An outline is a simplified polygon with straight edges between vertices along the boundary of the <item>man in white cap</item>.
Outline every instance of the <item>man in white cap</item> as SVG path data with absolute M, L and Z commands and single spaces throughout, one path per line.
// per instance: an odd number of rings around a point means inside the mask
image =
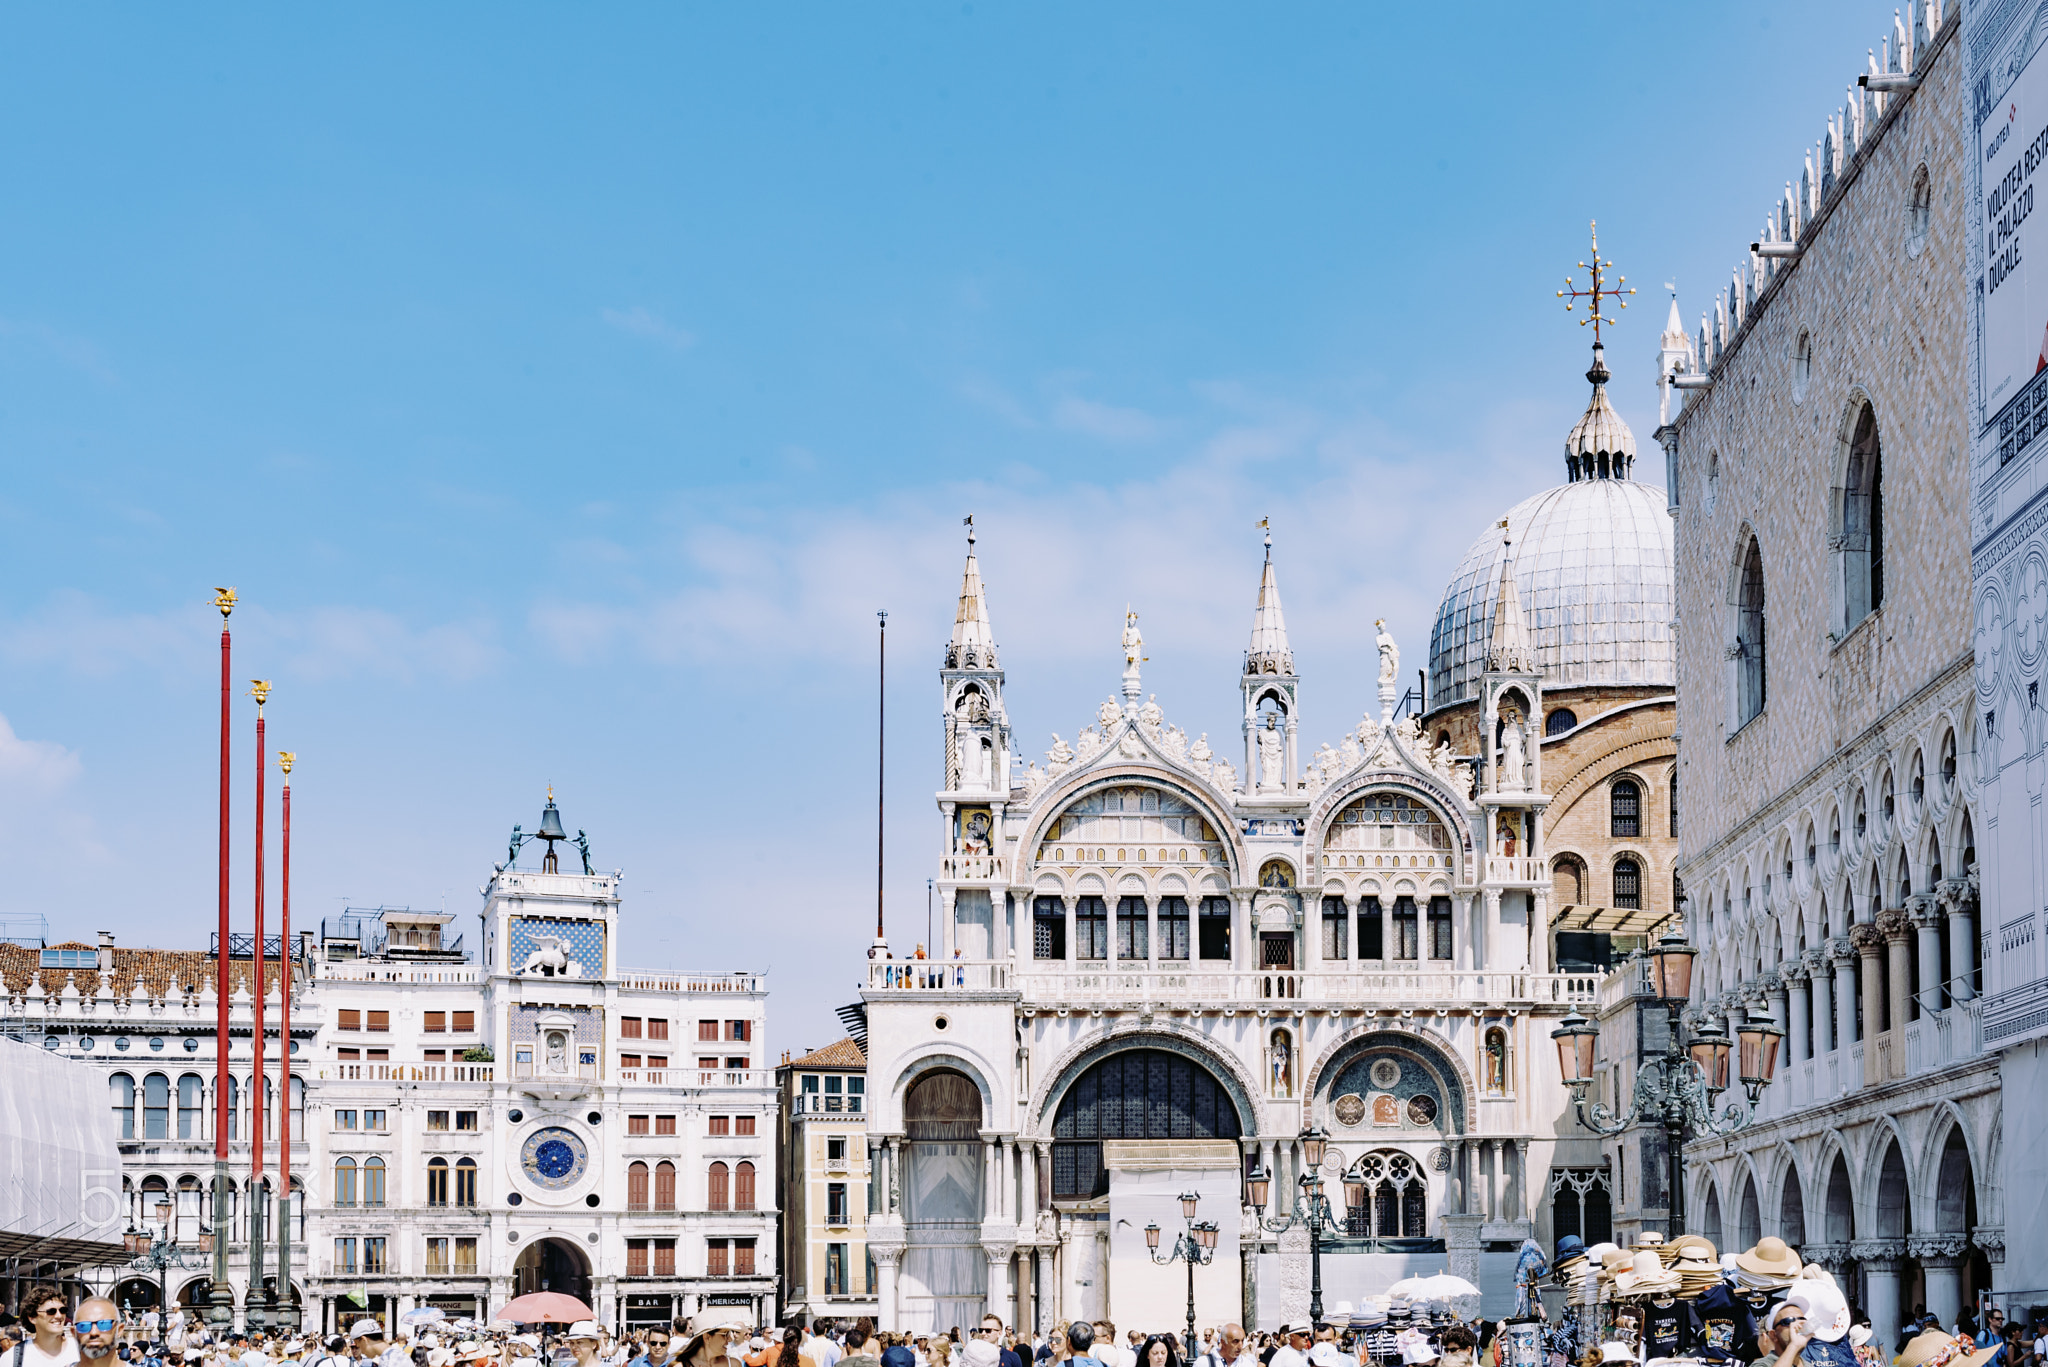
M 1305 1320 L 1295 1320 L 1281 1325 L 1276 1334 L 1281 1343 L 1268 1363 L 1268 1367 L 1309 1367 L 1307 1354 L 1313 1343 L 1313 1327 Z
M 349 1350 L 358 1363 L 376 1363 L 380 1367 L 408 1367 L 409 1359 L 402 1347 L 388 1341 L 384 1327 L 380 1321 L 368 1317 L 357 1321 L 348 1332 Z

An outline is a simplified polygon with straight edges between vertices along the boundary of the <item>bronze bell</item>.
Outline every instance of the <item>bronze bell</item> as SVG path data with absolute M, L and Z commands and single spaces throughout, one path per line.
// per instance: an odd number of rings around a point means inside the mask
M 566 832 L 562 824 L 554 801 L 550 799 L 546 804 L 537 833 L 538 837 L 544 840 L 551 841 L 567 839 Z

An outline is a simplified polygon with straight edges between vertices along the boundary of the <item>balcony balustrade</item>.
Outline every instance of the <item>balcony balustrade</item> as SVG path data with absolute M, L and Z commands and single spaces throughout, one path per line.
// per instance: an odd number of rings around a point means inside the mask
M 1155 961 L 1101 964 L 986 961 L 908 961 L 870 963 L 868 989 L 874 995 L 938 996 L 976 992 L 1012 993 L 1026 1006 L 1094 1009 L 1138 1004 L 1245 1009 L 1280 1001 L 1311 1007 L 1419 1006 L 1592 1005 L 1602 989 L 1601 977 L 1588 974 L 1553 974 L 1508 970 L 1458 970 L 1441 963 L 1419 961 L 1413 966 L 1361 970 L 1344 961 L 1298 970 L 1251 970 L 1220 966 L 1163 967 Z

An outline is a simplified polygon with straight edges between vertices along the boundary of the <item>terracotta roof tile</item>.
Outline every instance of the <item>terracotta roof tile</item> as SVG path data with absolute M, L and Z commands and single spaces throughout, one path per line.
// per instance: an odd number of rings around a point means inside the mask
M 865 1057 L 859 1045 L 850 1037 L 793 1060 L 784 1066 L 839 1069 L 865 1069 Z

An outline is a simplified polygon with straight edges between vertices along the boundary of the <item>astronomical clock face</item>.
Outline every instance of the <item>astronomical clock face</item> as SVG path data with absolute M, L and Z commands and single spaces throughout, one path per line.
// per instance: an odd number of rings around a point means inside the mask
M 527 1179 L 539 1187 L 550 1190 L 559 1190 L 573 1185 L 581 1179 L 588 1166 L 588 1154 L 584 1141 L 566 1129 L 552 1127 L 537 1130 L 526 1139 L 521 1150 L 521 1165 Z

